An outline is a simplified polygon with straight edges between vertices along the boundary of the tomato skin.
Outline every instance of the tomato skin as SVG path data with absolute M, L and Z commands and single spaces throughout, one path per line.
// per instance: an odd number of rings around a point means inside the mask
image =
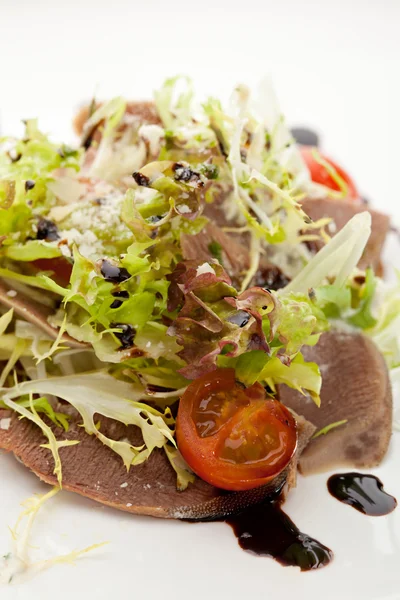
M 315 183 L 318 183 L 336 191 L 341 191 L 338 185 L 334 180 L 324 166 L 318 163 L 313 156 L 314 148 L 306 146 L 301 146 L 300 149 L 302 156 L 310 172 L 311 178 Z M 347 197 L 353 201 L 360 201 L 360 196 L 352 179 L 340 166 L 331 159 L 320 153 L 321 157 L 332 166 L 347 185 L 348 189 Z
M 54 273 L 53 277 L 54 281 L 63 287 L 67 287 L 70 281 L 70 277 L 72 272 L 72 265 L 67 259 L 63 257 L 56 258 L 40 259 L 33 261 L 33 266 L 39 271 L 51 271 Z
M 267 397 L 264 388 L 257 383 L 246 389 L 235 381 L 235 371 L 231 369 L 218 369 L 197 379 L 190 384 L 180 401 L 177 418 L 176 437 L 179 450 L 190 467 L 197 475 L 210 484 L 223 489 L 237 491 L 252 489 L 266 484 L 282 472 L 291 460 L 297 445 L 297 433 L 296 422 L 289 410 L 276 400 Z

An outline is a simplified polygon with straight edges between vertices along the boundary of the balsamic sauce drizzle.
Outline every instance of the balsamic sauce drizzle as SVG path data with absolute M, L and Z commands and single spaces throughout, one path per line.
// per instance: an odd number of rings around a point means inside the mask
M 315 539 L 306 534 L 301 532 L 281 507 L 283 499 L 269 500 L 255 506 L 250 506 L 236 515 L 230 516 L 224 519 L 232 528 L 242 549 L 258 556 L 265 556 L 273 558 L 284 566 L 299 566 L 302 572 L 320 568 L 329 564 L 333 558 L 333 552 L 327 547 Z M 387 515 L 397 507 L 397 500 L 384 491 L 382 482 L 373 475 L 351 472 L 331 476 L 327 483 L 329 492 L 340 501 L 350 505 L 366 515 L 373 516 Z
M 340 501 L 353 507 L 357 510 L 369 516 L 382 516 L 390 513 L 397 507 L 397 500 L 383 489 L 383 484 L 380 479 L 372 475 L 353 472 L 342 474 L 337 474 L 330 477 L 327 483 L 329 493 Z
M 238 540 L 239 544 L 244 550 L 260 556 L 272 557 L 284 566 L 299 566 L 302 572 L 323 567 L 330 563 L 333 557 L 331 550 L 313 538 L 301 532 L 281 508 L 281 501 L 272 501 L 255 506 L 251 506 L 237 515 L 229 517 L 225 520 L 232 528 Z

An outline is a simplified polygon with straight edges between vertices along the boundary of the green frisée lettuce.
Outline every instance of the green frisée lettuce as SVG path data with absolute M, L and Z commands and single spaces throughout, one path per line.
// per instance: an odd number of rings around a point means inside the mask
M 366 290 L 363 300 L 368 316 L 361 321 L 362 324 L 366 323 L 365 333 L 372 338 L 385 358 L 387 363 L 391 370 L 392 379 L 394 382 L 399 380 L 400 355 L 400 275 L 397 273 L 397 282 L 393 285 L 387 284 L 376 278 L 374 282 L 368 286 L 369 296 Z
M 3 314 L 0 318 L 0 337 L 4 334 L 11 323 L 13 318 L 13 313 L 14 313 L 13 309 L 10 309 L 10 310 Z
M 330 424 L 326 426 L 314 433 L 312 439 L 315 439 L 323 435 L 327 434 L 334 429 L 341 426 L 346 424 L 349 421 L 345 420 L 341 420 Z
M 0 236 L 5 236 L 1 244 L 10 250 L 13 245 L 25 242 L 29 236 L 34 235 L 38 215 L 45 216 L 57 199 L 50 190 L 49 186 L 53 180 L 55 170 L 63 169 L 79 170 L 81 151 L 54 144 L 43 134 L 39 131 L 36 120 L 27 120 L 25 127 L 25 134 L 22 140 L 11 138 L 0 138 Z
M 304 294 L 308 292 L 309 300 L 316 310 L 322 312 L 328 322 L 335 327 L 346 327 L 361 331 L 373 339 L 385 358 L 394 377 L 400 364 L 400 290 L 399 277 L 396 285 L 386 284 L 375 275 L 370 267 L 364 272 L 357 271 L 356 266 L 363 252 L 371 230 L 371 216 L 366 211 L 353 217 L 341 231 L 323 248 L 315 256 L 308 264 L 279 294 L 282 300 L 288 295 L 295 292 Z
M 38 548 L 32 544 L 31 536 L 34 523 L 39 510 L 60 491 L 60 487 L 54 487 L 47 493 L 43 495 L 36 495 L 26 500 L 22 503 L 22 510 L 15 525 L 9 528 L 12 540 L 11 547 L 11 551 L 0 558 L 0 583 L 5 584 L 17 584 L 26 582 L 31 577 L 57 564 L 73 564 L 79 558 L 88 553 L 105 545 L 107 542 L 94 544 L 81 550 L 75 550 L 67 554 L 51 557 L 43 560 L 35 561 L 31 560 L 31 551 Z
M 67 401 L 77 412 L 86 432 L 119 455 L 127 469 L 147 460 L 155 449 L 163 449 L 178 478 L 178 489 L 184 489 L 194 478 L 175 446 L 172 410 L 191 381 L 219 367 L 235 367 L 237 379 L 247 386 L 259 381 L 274 396 L 282 383 L 320 403 L 321 375 L 317 364 L 303 360 L 302 347 L 316 344 L 321 334 L 333 326 L 361 330 L 375 340 L 394 372 L 400 368 L 400 302 L 398 290 L 387 290 L 369 268 L 364 274 L 356 269 L 371 231 L 370 213 L 357 214 L 331 241 L 324 230 L 330 219 L 312 222 L 301 207 L 301 199 L 327 192 L 310 182 L 310 175 L 284 121 L 268 81 L 263 83 L 259 97 L 252 97 L 245 86 L 237 86 L 227 109 L 213 97 L 197 108 L 189 78 L 170 78 L 154 96 L 160 124 L 151 124 L 132 113 L 123 97 L 93 107 L 83 131 L 84 151 L 56 145 L 38 130 L 36 121 L 27 121 L 24 140 L 0 139 L 0 277 L 18 294 L 47 307 L 32 325 L 11 311 L 0 315 L 1 404 L 33 422 L 48 439 L 46 447 L 53 455 L 58 483 L 62 485 L 62 469 L 57 432 L 68 429 L 69 412 L 58 408 L 56 398 Z M 279 267 L 282 256 L 293 271 L 282 273 L 293 280 L 278 292 L 254 285 L 267 262 Z M 114 440 L 105 433 L 104 418 L 140 428 L 142 441 Z M 313 258 L 305 242 L 322 239 L 326 244 Z M 65 333 L 83 344 L 81 348 L 68 348 Z M 236 248 L 248 255 L 235 270 Z M 239 245 L 225 248 L 224 239 Z M 223 236 L 211 236 L 214 226 Z
M 171 427 L 174 421 L 168 409 L 164 414 L 139 400 L 146 399 L 146 392 L 140 384 L 130 384 L 116 379 L 105 372 L 100 371 L 93 373 L 84 373 L 71 376 L 49 378 L 42 380 L 27 381 L 10 388 L 1 389 L 4 404 L 37 424 L 49 440 L 50 448 L 55 460 L 55 472 L 61 485 L 61 465 L 58 454 L 58 443 L 53 432 L 38 416 L 33 403 L 30 404 L 30 411 L 13 400 L 27 394 L 36 394 L 56 396 L 70 403 L 81 415 L 85 431 L 90 435 L 94 435 L 105 445 L 121 456 L 127 469 L 146 460 L 154 449 L 164 447 L 168 441 L 175 444 Z M 144 443 L 136 447 L 126 441 L 115 441 L 101 432 L 101 420 L 99 429 L 94 420 L 94 414 L 114 419 L 127 425 L 135 425 L 140 428 Z
M 371 232 L 371 215 L 367 211 L 354 216 L 332 240 L 322 248 L 304 268 L 284 289 L 284 293 L 294 292 L 307 293 L 309 289 L 322 285 L 328 277 L 333 278 L 337 286 L 342 286 L 353 272 L 361 257 Z
M 78 441 L 70 440 L 57 440 L 53 431 L 43 420 L 39 415 L 35 407 L 33 400 L 32 391 L 23 390 L 29 394 L 29 410 L 19 403 L 15 402 L 8 396 L 4 395 L 2 401 L 7 408 L 11 409 L 22 417 L 31 421 L 39 427 L 48 440 L 49 443 L 41 446 L 48 448 L 52 453 L 55 465 L 54 468 L 54 474 L 57 478 L 59 486 L 62 487 L 62 469 L 61 460 L 59 454 L 59 448 L 78 444 Z
M 269 387 L 272 392 L 275 393 L 279 384 L 284 384 L 298 391 L 305 396 L 308 394 L 318 406 L 320 405 L 321 375 L 318 365 L 312 362 L 306 362 L 300 352 L 289 362 L 286 365 L 277 355 L 269 357 L 263 351 L 255 350 L 241 355 L 236 359 L 228 359 L 221 357 L 219 364 L 222 366 L 235 367 L 236 377 L 246 385 L 250 385 L 258 381 Z
M 158 113 L 165 128 L 169 130 L 177 126 L 186 126 L 190 123 L 190 119 L 192 114 L 192 103 L 194 95 L 192 83 L 189 77 L 182 76 L 178 76 L 166 80 L 161 88 L 154 93 L 154 98 Z

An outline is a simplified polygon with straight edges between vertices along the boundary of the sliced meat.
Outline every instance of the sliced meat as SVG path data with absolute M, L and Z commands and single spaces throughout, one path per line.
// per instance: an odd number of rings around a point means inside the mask
M 330 217 L 334 220 L 338 232 L 356 214 L 363 212 L 367 210 L 365 206 L 346 200 L 337 200 L 326 198 L 324 199 L 307 199 L 302 202 L 302 207 L 307 214 L 315 221 L 321 218 Z M 373 210 L 368 209 L 372 218 L 372 230 L 371 235 L 359 265 L 363 269 L 369 266 L 373 267 L 375 272 L 379 273 L 381 267 L 380 258 L 385 240 L 390 227 L 390 217 Z M 319 250 L 322 245 L 317 243 L 315 247 Z
M 236 234 L 235 236 L 226 233 L 215 224 L 211 222 L 198 234 L 192 235 L 182 234 L 180 240 L 184 260 L 190 260 L 207 261 L 213 258 L 212 245 L 216 243 L 220 247 L 222 263 L 225 269 L 231 278 L 234 286 L 240 289 L 240 283 L 250 266 L 251 257 L 250 256 L 248 236 L 244 233 L 242 237 Z M 261 256 L 259 268 L 252 284 L 271 289 L 278 289 L 286 285 L 289 281 L 283 274 L 279 268 L 271 264 L 265 257 Z
M 67 411 L 73 416 L 68 434 L 60 429 L 54 430 L 58 439 L 80 440 L 78 445 L 61 448 L 60 455 L 63 467 L 63 489 L 75 492 L 99 502 L 127 512 L 165 518 L 194 519 L 216 519 L 238 511 L 278 492 L 287 481 L 286 490 L 296 484 L 297 455 L 293 460 L 289 468 L 277 478 L 266 486 L 246 492 L 237 493 L 220 490 L 197 478 L 183 493 L 176 490 L 176 475 L 162 450 L 154 450 L 147 462 L 131 468 L 127 473 L 120 457 L 93 436 L 88 435 L 78 424 L 81 420 L 71 407 L 62 404 L 57 410 Z M 53 472 L 53 461 L 47 450 L 39 446 L 46 441 L 39 429 L 26 419 L 19 420 L 15 413 L 0 409 L 0 419 L 12 417 L 8 429 L 0 429 L 0 447 L 12 452 L 41 479 L 51 485 L 57 484 Z M 137 428 L 131 426 L 127 428 L 121 424 L 101 418 L 102 431 L 114 439 L 127 438 L 136 445 L 141 442 Z M 303 449 L 315 428 L 300 417 L 298 423 L 299 438 L 298 451 Z
M 240 243 L 224 232 L 216 225 L 210 222 L 201 232 L 194 236 L 193 235 L 183 234 L 180 239 L 183 258 L 187 260 L 207 261 L 213 258 L 212 244 L 216 244 L 220 247 L 222 263 L 230 277 L 234 280 L 238 280 L 246 272 L 250 265 L 250 257 L 248 248 Z
M 20 292 L 14 297 L 8 296 L 9 289 L 5 283 L 0 279 L 0 303 L 8 308 L 13 308 L 16 314 L 25 320 L 33 324 L 39 328 L 52 338 L 56 339 L 59 331 L 48 323 L 48 318 L 53 312 L 51 308 L 39 303 Z M 64 334 L 62 338 L 63 343 L 72 348 L 83 348 L 88 347 L 83 343 L 78 341 L 66 334 Z
M 143 123 L 150 124 L 161 124 L 160 118 L 154 103 L 150 101 L 143 101 L 141 102 L 128 102 L 127 107 L 126 114 L 138 117 Z M 74 118 L 73 123 L 74 130 L 77 135 L 81 136 L 83 132 L 84 126 L 90 115 L 90 105 L 85 105 L 79 110 Z M 100 106 L 100 102 L 95 107 L 97 108 Z
M 383 358 L 373 342 L 364 335 L 331 331 L 321 336 L 319 343 L 314 347 L 303 347 L 303 353 L 307 361 L 315 361 L 320 366 L 322 377 L 321 408 L 317 407 L 311 399 L 283 385 L 279 389 L 279 395 L 282 402 L 314 424 L 318 430 L 336 422 L 347 419 L 347 424 L 338 427 L 312 440 L 300 458 L 299 465 L 301 473 L 307 474 L 339 467 L 359 468 L 376 466 L 381 462 L 387 451 L 392 431 L 392 393 L 387 368 Z

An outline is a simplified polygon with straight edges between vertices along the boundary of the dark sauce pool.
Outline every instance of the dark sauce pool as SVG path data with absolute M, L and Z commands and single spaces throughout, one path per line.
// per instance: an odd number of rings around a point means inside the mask
M 326 566 L 332 561 L 334 554 L 329 548 L 317 540 L 302 532 L 298 528 L 282 509 L 283 501 L 278 493 L 274 498 L 257 505 L 252 505 L 235 515 L 222 519 L 231 526 L 240 546 L 244 550 L 253 554 L 272 558 L 284 566 L 297 566 L 303 571 L 315 570 Z M 327 484 L 329 492 L 340 501 L 350 505 L 367 515 L 374 516 L 381 516 L 386 515 L 393 511 L 397 505 L 396 499 L 384 491 L 382 483 L 376 476 L 352 472 L 330 476 Z
M 353 472 L 342 474 L 337 474 L 330 477 L 327 484 L 329 492 L 340 501 L 353 507 L 364 514 L 371 516 L 383 516 L 388 514 L 396 508 L 397 504 L 397 500 L 383 489 L 383 484 L 380 479 L 372 475 Z
M 260 556 L 265 556 L 273 558 L 283 565 L 300 567 L 301 571 L 306 571 L 323 567 L 330 563 L 333 557 L 332 551 L 320 542 L 301 532 L 281 508 L 281 502 L 278 500 L 247 508 L 237 515 L 227 518 L 226 522 L 231 526 L 238 540 L 239 544 L 244 550 Z

